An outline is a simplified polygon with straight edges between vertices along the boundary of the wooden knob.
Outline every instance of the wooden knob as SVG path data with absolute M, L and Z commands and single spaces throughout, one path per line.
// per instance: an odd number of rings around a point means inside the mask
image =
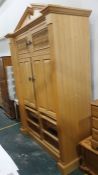
M 31 81 L 32 81 L 32 77 L 29 77 L 28 80 Z
M 32 44 L 32 42 L 31 41 L 27 41 L 26 44 L 28 46 Z

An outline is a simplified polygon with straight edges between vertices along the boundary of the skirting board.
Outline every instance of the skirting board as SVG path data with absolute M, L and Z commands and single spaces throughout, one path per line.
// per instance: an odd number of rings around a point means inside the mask
M 62 175 L 67 175 L 79 167 L 79 162 L 80 158 L 78 158 L 69 163 L 65 165 L 61 162 L 58 162 L 58 166 L 60 169 L 62 173 Z

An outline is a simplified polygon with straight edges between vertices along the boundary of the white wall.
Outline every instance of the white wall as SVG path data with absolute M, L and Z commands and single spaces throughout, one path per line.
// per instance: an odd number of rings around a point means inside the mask
M 10 50 L 9 44 L 7 39 L 5 38 L 1 38 L 0 41 L 0 57 L 5 56 L 10 56 L 11 55 Z
M 91 43 L 91 60 L 92 82 L 92 95 L 94 99 L 97 98 L 98 98 L 98 61 L 97 56 L 98 58 L 98 0 L 46 0 L 48 1 L 44 0 L 42 1 L 40 0 L 7 0 L 7 2 L 1 7 L 0 12 L 0 36 L 3 36 L 7 34 L 5 33 L 13 32 L 13 31 L 25 9 L 27 5 L 28 5 L 31 3 L 53 4 L 51 3 L 62 5 L 73 7 L 83 8 L 92 9 L 92 13 L 90 19 L 90 25 Z M 1 47 L 0 49 L 1 51 Z

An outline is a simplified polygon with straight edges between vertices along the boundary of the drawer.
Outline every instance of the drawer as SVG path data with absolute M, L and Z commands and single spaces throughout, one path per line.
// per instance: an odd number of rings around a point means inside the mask
M 40 127 L 39 127 L 32 122 L 28 120 L 27 121 L 29 130 L 33 133 L 37 135 L 38 136 L 40 136 Z
M 27 112 L 28 115 L 27 120 L 37 126 L 38 125 L 40 125 L 38 113 L 36 110 L 30 108 L 25 106 L 25 108 Z
M 93 139 L 91 141 L 92 147 L 96 150 L 98 150 L 98 141 L 97 141 Z
M 43 131 L 47 131 L 47 132 L 55 137 L 58 137 L 57 126 L 57 125 L 56 121 L 49 118 L 45 116 L 41 115 L 42 125 L 43 127 Z
M 91 109 L 92 116 L 98 117 L 98 106 L 92 106 Z
M 92 138 L 97 141 L 98 141 L 98 130 L 97 130 L 93 128 L 92 131 Z
M 93 117 L 92 120 L 92 127 L 96 129 L 98 129 L 98 118 Z
M 55 140 L 51 137 L 45 133 L 44 134 L 44 142 L 49 145 L 51 146 L 49 147 L 52 147 L 58 150 L 59 150 L 59 145 L 58 141 Z
M 40 122 L 39 118 L 38 113 L 37 111 L 29 107 L 25 106 L 25 108 L 27 112 L 28 116 L 27 114 L 27 123 L 29 131 L 31 132 L 38 137 L 40 137 Z

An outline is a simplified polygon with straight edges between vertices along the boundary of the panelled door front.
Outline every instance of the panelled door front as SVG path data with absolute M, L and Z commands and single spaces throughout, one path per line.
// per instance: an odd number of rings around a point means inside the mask
M 55 119 L 56 117 L 55 100 L 56 98 L 54 86 L 54 63 L 50 56 L 49 49 L 48 33 L 47 29 L 45 29 L 41 31 L 34 35 L 32 35 L 33 50 L 33 54 L 32 63 L 34 72 L 35 82 L 35 88 L 37 100 L 38 109 L 40 112 L 41 113 L 49 116 Z
M 23 89 L 21 89 L 22 95 L 23 93 L 24 102 L 25 104 L 30 106 L 34 108 L 36 108 L 36 103 L 34 90 L 32 74 L 31 58 L 29 48 L 27 42 L 27 38 L 24 38 L 17 41 L 17 43 L 18 57 L 18 61 L 20 76 L 20 83 L 23 85 L 20 87 L 23 87 Z

